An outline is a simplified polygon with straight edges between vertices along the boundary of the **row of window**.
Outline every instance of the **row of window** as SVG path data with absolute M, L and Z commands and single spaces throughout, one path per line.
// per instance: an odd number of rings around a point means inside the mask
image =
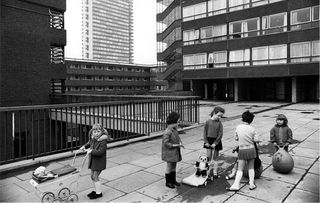
M 215 68 L 241 66 L 259 65 L 276 64 L 282 64 L 288 62 L 287 56 L 287 44 L 279 44 L 281 45 L 276 45 L 259 47 L 255 47 L 246 49 L 227 51 L 219 51 L 211 53 L 203 53 L 188 55 L 183 55 L 183 65 L 185 70 L 190 69 Z M 290 60 L 291 63 L 300 63 L 314 61 L 320 61 L 320 45 L 319 40 L 315 41 L 311 41 L 295 43 L 290 44 L 289 50 Z
M 67 87 L 67 91 L 101 91 L 118 90 L 149 90 L 149 88 L 144 86 L 143 87 L 135 86 L 90 86 L 80 87 L 74 86 L 76 87 Z
M 148 81 L 149 78 L 130 77 L 123 77 L 105 76 L 101 76 L 83 75 L 69 75 L 68 78 L 70 80 L 84 80 L 101 81 Z
M 146 72 L 146 70 L 145 69 L 137 68 L 121 67 L 117 67 L 105 65 L 90 65 L 70 64 L 68 67 L 68 68 L 73 69 L 88 69 L 101 70 L 114 71 L 118 71 L 135 72 Z
M 183 7 L 183 21 L 196 20 L 194 19 L 204 18 L 206 17 L 234 11 L 241 10 L 262 5 L 269 4 L 280 1 L 284 1 L 282 0 L 211 0 L 197 4 L 189 6 Z
M 281 32 L 287 31 L 287 12 L 272 15 L 243 20 L 229 23 L 229 36 L 227 36 L 227 24 L 218 25 L 214 26 L 209 26 L 198 29 L 187 30 L 183 31 L 183 37 L 184 45 L 190 45 L 200 43 L 204 43 L 225 40 L 229 37 L 229 39 L 248 37 Z M 319 28 L 319 6 L 315 6 L 292 11 L 291 12 L 291 20 L 290 18 L 291 25 L 290 30 L 294 30 L 308 28 L 317 26 Z

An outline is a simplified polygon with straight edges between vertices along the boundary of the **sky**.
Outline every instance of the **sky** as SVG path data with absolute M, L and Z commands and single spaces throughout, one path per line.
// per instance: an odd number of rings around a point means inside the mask
M 134 8 L 133 12 L 134 22 L 134 63 L 139 64 L 156 64 L 156 0 L 133 0 L 133 4 Z M 67 4 L 67 9 L 65 13 L 65 28 L 67 31 L 67 45 L 65 48 L 65 54 L 66 58 L 81 58 L 81 16 L 81 0 L 66 0 Z

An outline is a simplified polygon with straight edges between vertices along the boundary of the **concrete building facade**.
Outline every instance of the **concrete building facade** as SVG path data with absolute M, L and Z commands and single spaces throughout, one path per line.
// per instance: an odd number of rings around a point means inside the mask
M 319 100 L 319 62 L 320 58 L 319 47 L 319 1 L 313 0 L 300 1 L 290 0 L 192 0 L 188 1 L 172 0 L 158 0 L 158 8 L 165 6 L 157 16 L 157 23 L 170 22 L 158 35 L 158 47 L 165 47 L 158 50 L 158 61 L 169 61 L 163 77 L 168 80 L 175 80 L 185 90 L 189 90 L 204 99 L 240 101 L 248 100 L 255 101 L 289 101 L 294 102 Z M 170 58 L 170 52 L 181 49 L 181 57 Z M 180 7 L 181 18 L 172 18 L 170 14 Z M 175 38 L 170 38 L 177 29 L 181 29 L 180 35 L 176 33 Z M 180 80 L 171 79 L 181 73 Z M 168 38 L 172 39 L 170 43 L 164 39 Z M 172 21 L 166 21 L 168 17 Z M 170 64 L 179 64 L 174 66 Z
M 84 94 L 120 94 L 124 95 L 125 94 L 129 95 L 136 94 L 145 94 L 150 91 L 151 81 L 151 66 L 144 65 L 124 64 L 118 64 L 99 61 L 87 60 L 74 60 L 68 59 L 66 62 L 67 70 L 67 74 L 66 89 L 67 93 Z
M 48 0 L 44 1 L 38 0 L 1 0 L 0 9 L 0 82 L 0 106 L 10 106 L 27 105 L 46 104 L 51 103 L 50 98 L 50 92 L 63 92 L 63 86 L 66 75 L 64 60 L 64 47 L 66 44 L 66 31 L 64 28 L 64 13 L 66 9 L 66 4 L 65 0 Z
M 133 63 L 133 0 L 82 0 L 82 59 L 99 60 L 117 63 Z

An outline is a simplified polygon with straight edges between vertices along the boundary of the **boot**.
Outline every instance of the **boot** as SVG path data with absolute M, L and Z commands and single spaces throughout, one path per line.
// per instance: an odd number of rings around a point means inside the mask
M 169 174 L 171 174 L 172 182 L 174 185 L 179 186 L 180 186 L 180 182 L 179 184 L 176 180 L 176 171 L 174 171 Z
M 171 173 L 169 174 L 165 174 L 166 184 L 166 186 L 172 189 L 175 188 L 174 184 L 170 181 L 172 180 L 171 177 Z

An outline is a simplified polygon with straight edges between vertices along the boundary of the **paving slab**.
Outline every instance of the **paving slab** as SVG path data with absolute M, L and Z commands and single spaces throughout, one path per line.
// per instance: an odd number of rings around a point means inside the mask
M 310 158 L 298 156 L 293 155 L 292 157 L 294 161 L 294 168 L 305 169 L 307 169 L 315 162 L 316 158 Z
M 255 190 L 249 190 L 249 186 L 247 185 L 237 193 L 241 194 L 254 198 L 270 202 L 281 202 L 287 195 L 294 186 L 294 185 L 273 179 L 262 177 L 260 178 L 255 180 L 255 183 L 257 187 Z
M 144 170 L 144 171 L 155 174 L 161 176 L 165 177 L 164 176 L 164 175 L 166 167 L 166 163 L 164 162 L 161 163 L 153 166 Z
M 140 171 L 133 174 L 129 175 L 125 177 L 122 177 L 110 182 L 106 183 L 107 186 L 114 188 L 123 192 L 128 193 L 135 191 L 150 184 L 155 182 L 161 179 L 163 179 L 163 177 L 150 173 L 144 171 Z
M 5 202 L 11 200 L 9 199 L 14 199 L 17 195 L 19 196 L 28 195 L 29 192 L 21 187 L 15 183 L 11 184 L 10 184 L 0 187 L 0 202 Z
M 163 162 L 160 157 L 159 155 L 152 155 L 154 156 L 149 156 L 130 162 L 128 163 L 134 165 L 141 167 L 146 168 L 159 164 L 159 163 Z
M 234 195 L 228 199 L 227 200 L 226 202 L 230 203 L 234 202 L 237 203 L 241 202 L 246 203 L 264 203 L 267 201 L 262 201 L 263 197 L 260 197 L 261 199 L 254 198 L 240 194 L 238 194 L 238 193 Z
M 284 202 L 285 203 L 295 203 L 312 202 L 319 202 L 319 194 L 314 193 L 298 189 L 294 189 L 286 199 Z
M 319 150 L 312 149 L 300 147 L 299 146 L 295 147 L 292 151 L 292 154 L 293 152 L 295 156 L 300 156 L 310 158 L 318 158 L 319 156 Z
M 6 178 L 2 176 L 0 180 L 0 187 L 1 187 L 11 184 L 18 183 L 20 182 L 20 178 L 19 180 L 18 178 L 14 176 L 12 177 L 8 177 Z
M 319 174 L 317 175 L 309 173 L 308 172 L 304 178 L 303 178 L 301 182 L 300 181 L 296 188 L 319 194 Z
M 129 162 L 134 160 L 138 160 L 139 159 L 148 156 L 140 153 L 138 153 L 131 151 L 127 153 L 119 153 L 119 154 L 108 159 L 109 160 L 118 164 L 128 163 Z
M 145 203 L 155 202 L 156 200 L 152 198 L 137 192 L 134 192 L 130 193 L 126 195 L 122 196 L 119 198 L 113 200 L 110 202 L 127 202 L 138 203 L 142 203 L 147 202 Z
M 107 186 L 103 184 L 102 183 L 101 187 L 103 195 L 103 197 L 98 199 L 92 200 L 91 200 L 86 196 L 94 189 L 92 188 L 88 189 L 84 191 L 80 192 L 77 194 L 79 198 L 79 202 L 109 202 L 115 199 L 124 195 L 126 194 L 122 192 Z
M 281 174 L 275 171 L 272 166 L 263 171 L 263 172 L 261 176 L 264 177 L 281 181 L 292 184 L 297 184 L 305 173 L 306 173 L 306 171 L 305 169 L 301 169 L 295 168 L 288 174 Z
M 100 175 L 100 177 L 109 181 L 115 180 L 116 179 L 127 175 L 130 174 L 134 173 L 143 169 L 142 167 L 134 166 L 136 165 L 126 164 L 122 164 L 102 171 Z
M 164 202 L 186 191 L 190 189 L 190 188 L 184 185 L 181 185 L 181 186 L 174 189 L 171 189 L 167 187 L 165 187 L 165 180 L 163 177 L 162 179 L 149 185 L 138 190 L 138 192 L 139 192 L 146 195 L 151 197 L 157 200 L 157 201 Z
M 152 146 L 147 148 L 136 150 L 135 151 L 135 152 L 146 155 L 153 155 L 158 154 L 158 157 L 161 152 L 161 145 L 158 146 Z
M 312 166 L 308 172 L 311 173 L 319 175 L 320 171 L 319 173 L 319 168 L 320 162 L 318 159 Z

